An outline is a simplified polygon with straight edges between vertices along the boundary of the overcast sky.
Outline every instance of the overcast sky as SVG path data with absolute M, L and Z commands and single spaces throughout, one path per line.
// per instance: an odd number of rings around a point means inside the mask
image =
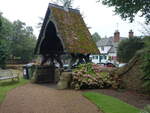
M 123 37 L 127 37 L 130 29 L 133 29 L 134 33 L 136 36 L 140 36 L 142 35 L 140 31 L 142 29 L 138 22 L 143 22 L 143 19 L 138 18 L 137 17 L 135 22 L 131 24 L 130 25 L 128 21 L 124 21 L 118 16 L 114 15 L 113 11 L 113 8 L 109 8 L 105 6 L 104 7 L 101 3 L 97 3 L 96 0 L 74 0 L 73 8 L 79 8 L 82 15 L 83 15 L 85 22 L 88 26 L 89 27 L 91 27 L 90 31 L 92 35 L 94 32 L 98 32 L 101 37 L 106 37 L 104 36 L 110 37 L 108 36 L 113 36 L 115 30 L 117 29 L 120 31 L 120 35 Z M 36 27 L 38 22 L 40 21 L 39 17 L 44 17 L 49 2 L 51 2 L 51 0 L 1 0 L 0 3 L 0 11 L 3 12 L 3 16 L 10 20 L 11 21 L 17 20 L 18 19 L 25 23 L 29 26 L 32 26 L 34 29 L 34 34 L 38 37 L 39 31 Z

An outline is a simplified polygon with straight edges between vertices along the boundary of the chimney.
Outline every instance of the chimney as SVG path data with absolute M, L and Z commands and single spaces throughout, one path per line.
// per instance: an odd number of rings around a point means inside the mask
M 134 37 L 134 33 L 131 29 L 129 32 L 129 38 L 133 38 Z
M 119 42 L 120 40 L 120 33 L 117 29 L 114 34 L 114 42 Z

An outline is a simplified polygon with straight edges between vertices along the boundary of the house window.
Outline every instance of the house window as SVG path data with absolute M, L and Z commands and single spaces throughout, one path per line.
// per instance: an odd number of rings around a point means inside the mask
M 98 56 L 95 56 L 95 59 L 98 59 Z
M 93 59 L 98 59 L 98 56 L 93 56 Z
M 104 51 L 104 46 L 101 46 L 101 50 Z
M 103 56 L 100 56 L 100 59 L 103 59 Z

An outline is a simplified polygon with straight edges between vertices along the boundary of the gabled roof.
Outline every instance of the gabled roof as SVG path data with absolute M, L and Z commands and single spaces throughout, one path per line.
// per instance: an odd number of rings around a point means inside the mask
M 110 38 L 102 38 L 95 44 L 99 47 L 104 46 L 111 46 L 112 44 L 112 40 L 111 42 Z
M 47 25 L 48 21 L 52 21 L 53 22 L 55 26 L 57 31 L 57 35 L 60 39 L 64 48 L 64 52 L 77 53 L 87 53 L 98 54 L 99 52 L 98 47 L 97 49 L 96 45 L 92 39 L 91 35 L 87 27 L 86 26 L 82 17 L 80 14 L 79 10 L 69 8 L 68 11 L 64 10 L 65 9 L 61 6 L 60 6 L 53 4 L 49 4 L 44 20 L 41 30 L 39 35 L 38 40 L 35 51 L 36 54 L 40 54 L 40 46 L 42 42 L 44 39 L 44 34 L 46 27 L 46 23 Z
M 118 43 L 120 42 L 114 42 L 113 37 L 108 37 L 110 38 L 102 38 L 96 43 L 97 47 L 106 46 L 118 46 Z M 126 39 L 126 37 L 120 37 L 120 41 Z
M 113 38 L 115 37 L 110 37 L 108 38 L 101 38 L 101 40 L 100 40 L 96 43 L 97 47 L 107 46 L 111 46 L 111 47 L 108 51 L 108 53 L 116 53 L 117 52 L 118 44 L 120 42 L 114 42 Z M 126 37 L 120 37 L 120 41 L 126 39 Z

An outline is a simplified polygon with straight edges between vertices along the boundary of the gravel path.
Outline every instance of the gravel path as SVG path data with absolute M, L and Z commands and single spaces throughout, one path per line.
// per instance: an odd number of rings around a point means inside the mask
M 66 90 L 56 90 L 55 88 L 47 86 L 34 84 L 29 84 L 22 86 L 15 89 L 8 93 L 8 94 L 5 100 L 1 106 L 0 109 L 0 113 L 101 113 L 95 105 L 82 96 L 80 91 Z

